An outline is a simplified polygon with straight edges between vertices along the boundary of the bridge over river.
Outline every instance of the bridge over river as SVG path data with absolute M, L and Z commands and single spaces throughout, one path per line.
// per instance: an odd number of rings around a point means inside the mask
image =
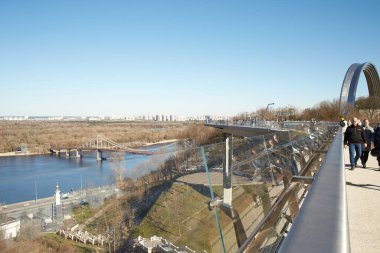
M 118 143 L 100 134 L 98 134 L 86 143 L 79 147 L 52 147 L 50 150 L 51 153 L 58 155 L 64 153 L 67 157 L 71 157 L 80 158 L 82 151 L 96 151 L 96 160 L 99 161 L 106 160 L 102 155 L 102 151 L 117 152 L 121 152 L 133 154 L 151 155 L 159 153 L 167 149 L 167 146 L 162 148 L 150 149 L 138 149 L 129 147 L 123 144 Z

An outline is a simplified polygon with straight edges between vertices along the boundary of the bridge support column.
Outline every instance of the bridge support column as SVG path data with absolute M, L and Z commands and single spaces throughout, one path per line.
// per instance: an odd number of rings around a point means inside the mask
M 102 156 L 102 150 L 97 150 L 96 161 L 100 161 L 105 160 Z
M 224 198 L 224 203 L 229 205 L 232 206 L 232 156 L 233 152 L 232 145 L 232 134 L 226 134 L 224 135 L 225 139 L 225 160 L 223 174 L 223 184 L 224 191 L 223 193 L 224 195 L 223 200 Z
M 222 209 L 224 213 L 228 215 L 233 222 L 235 233 L 236 239 L 239 248 L 247 238 L 247 236 L 242 223 L 239 215 L 237 211 L 233 208 L 232 203 L 232 177 L 233 173 L 232 164 L 233 149 L 233 145 L 232 141 L 233 135 L 225 133 L 224 135 L 225 141 L 225 158 L 223 172 L 223 204 Z
M 66 157 L 69 158 L 70 156 L 70 151 L 68 150 L 66 150 Z

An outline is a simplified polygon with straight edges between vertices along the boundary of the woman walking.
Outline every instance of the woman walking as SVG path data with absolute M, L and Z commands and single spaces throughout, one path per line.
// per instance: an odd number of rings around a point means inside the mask
M 366 168 L 366 161 L 367 163 L 369 153 L 371 149 L 371 144 L 373 137 L 374 132 L 373 128 L 369 125 L 369 121 L 368 119 L 364 119 L 363 123 L 364 123 L 363 129 L 366 141 L 367 146 L 365 148 L 363 145 L 362 153 L 361 157 L 360 157 L 363 168 Z

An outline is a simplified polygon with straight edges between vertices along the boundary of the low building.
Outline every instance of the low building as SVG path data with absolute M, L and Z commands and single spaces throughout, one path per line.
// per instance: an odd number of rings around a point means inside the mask
M 20 220 L 12 219 L 13 218 L 8 218 L 7 220 L 0 224 L 0 235 L 4 236 L 3 237 L 3 239 L 8 239 L 15 238 L 20 230 Z
M 196 253 L 198 252 L 192 250 L 186 246 L 184 247 L 179 247 L 169 242 L 165 239 L 161 237 L 155 236 L 153 236 L 149 238 L 144 238 L 140 236 L 138 238 L 134 239 L 135 243 L 134 245 L 135 251 L 133 252 L 142 253 L 192 253 Z M 202 253 L 204 252 L 206 251 L 202 251 Z

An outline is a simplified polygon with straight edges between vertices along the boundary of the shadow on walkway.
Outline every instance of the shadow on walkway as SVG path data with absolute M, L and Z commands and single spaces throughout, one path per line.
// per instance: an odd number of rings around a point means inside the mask
M 380 191 L 380 189 L 375 189 L 371 187 L 375 187 L 380 188 L 380 186 L 371 184 L 355 184 L 351 182 L 348 181 L 347 180 L 346 185 L 358 187 L 369 189 L 373 190 Z
M 358 163 L 358 167 L 355 167 L 355 169 L 360 169 L 358 170 L 362 169 L 375 171 L 379 171 L 379 168 L 377 167 L 369 167 L 363 168 L 361 164 L 360 166 Z M 347 164 L 345 164 L 345 169 L 349 169 L 351 166 L 349 163 Z

